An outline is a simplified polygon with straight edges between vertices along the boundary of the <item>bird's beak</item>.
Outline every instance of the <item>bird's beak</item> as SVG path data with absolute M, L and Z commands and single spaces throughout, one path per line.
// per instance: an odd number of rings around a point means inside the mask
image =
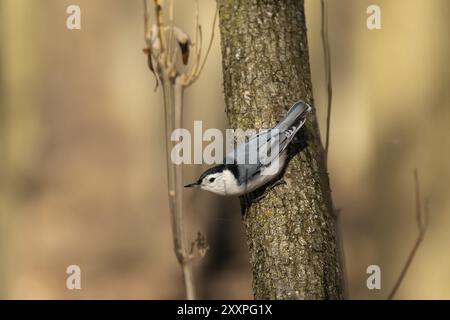
M 186 188 L 194 188 L 199 187 L 199 182 L 195 182 L 184 186 Z

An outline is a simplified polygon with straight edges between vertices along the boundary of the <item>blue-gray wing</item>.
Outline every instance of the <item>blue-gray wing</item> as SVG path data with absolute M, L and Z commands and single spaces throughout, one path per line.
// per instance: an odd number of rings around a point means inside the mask
M 305 122 L 305 116 L 312 108 L 301 100 L 293 105 L 282 120 L 274 127 L 268 130 L 263 131 L 250 137 L 240 144 L 226 155 L 225 159 L 225 163 L 231 164 L 232 163 L 241 165 L 249 176 L 257 174 L 265 167 L 267 166 L 283 152 L 284 152 L 295 135 Z
M 289 143 L 290 140 L 285 132 L 281 133 L 276 129 L 271 129 L 262 132 L 254 136 L 250 137 L 247 141 L 240 144 L 233 150 L 226 155 L 225 160 L 229 165 L 231 163 L 238 164 L 240 168 L 244 171 L 246 176 L 250 177 L 260 172 L 263 168 L 267 166 L 283 152 Z

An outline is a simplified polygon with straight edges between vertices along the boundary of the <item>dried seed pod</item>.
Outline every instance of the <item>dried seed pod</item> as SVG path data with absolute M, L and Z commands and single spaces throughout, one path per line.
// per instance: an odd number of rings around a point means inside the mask
M 161 50 L 161 40 L 159 39 L 158 30 L 158 26 L 155 24 L 153 24 L 150 33 L 150 40 L 152 49 L 156 56 L 158 56 Z
M 179 28 L 175 26 L 173 28 L 173 34 L 176 41 L 178 42 L 182 56 L 182 60 L 184 65 L 187 65 L 189 57 L 190 48 L 189 48 L 192 43 L 190 38 L 187 33 L 186 33 Z

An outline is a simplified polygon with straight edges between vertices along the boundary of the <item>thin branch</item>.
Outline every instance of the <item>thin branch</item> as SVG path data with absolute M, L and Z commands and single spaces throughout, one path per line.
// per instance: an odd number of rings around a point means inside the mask
M 426 231 L 424 230 L 428 227 L 429 215 L 429 199 L 425 199 L 424 210 L 423 222 L 422 229 L 424 233 Z
M 147 44 L 148 47 L 152 46 L 151 45 L 150 33 L 149 22 L 149 7 L 147 1 L 148 0 L 143 0 L 144 12 L 144 28 L 145 40 Z
M 197 53 L 198 49 L 198 45 L 201 45 L 201 41 L 199 44 L 198 33 L 200 27 L 199 18 L 199 5 L 198 0 L 195 0 L 195 6 L 196 10 L 195 19 L 195 50 Z
M 211 31 L 212 29 L 211 35 L 206 53 L 202 63 L 199 70 L 198 71 L 194 76 L 195 77 L 191 80 L 195 81 L 196 79 L 201 73 L 204 67 L 208 57 L 213 43 L 215 32 L 215 26 L 218 13 L 218 10 L 216 9 L 213 21 Z
M 171 69 L 175 64 L 175 59 L 172 59 L 173 42 L 174 24 L 174 5 L 173 0 L 169 0 L 169 25 L 168 50 L 167 54 L 168 64 Z
M 331 60 L 330 47 L 329 43 L 328 30 L 327 9 L 327 5 L 326 0 L 321 0 L 321 16 L 322 24 L 321 31 L 322 41 L 324 53 L 325 69 L 327 86 L 327 110 L 326 129 L 325 152 L 326 164 L 328 161 L 328 155 L 330 140 L 331 111 L 332 107 L 332 92 L 333 94 L 332 85 Z
M 195 66 L 193 69 L 193 74 L 195 75 L 197 72 L 199 68 L 201 58 L 201 54 L 203 41 L 202 29 L 200 23 L 198 26 L 198 37 L 199 45 L 196 52 Z
M 325 78 L 327 85 L 327 108 L 326 129 L 325 152 L 325 165 L 328 169 L 328 157 L 330 141 L 331 112 L 332 110 L 332 97 L 333 93 L 332 86 L 331 58 L 329 39 L 328 32 L 328 23 L 327 4 L 326 0 L 321 0 L 321 35 L 324 54 L 324 60 Z M 340 258 L 342 266 L 343 266 L 344 274 L 342 278 L 342 285 L 345 298 L 346 297 L 348 288 L 347 284 L 347 280 L 345 274 L 345 261 L 343 255 L 343 246 L 341 238 L 340 241 L 340 246 L 341 250 Z M 334 218 L 337 220 L 342 209 L 334 209 L 332 213 Z
M 407 272 L 408 271 L 418 249 L 424 238 L 425 233 L 428 226 L 428 201 L 426 201 L 423 214 L 422 213 L 422 208 L 420 188 L 417 168 L 414 171 L 415 196 L 416 208 L 416 222 L 418 227 L 419 233 L 410 253 L 402 270 L 391 292 L 388 297 L 388 300 L 392 300 L 401 284 Z
M 195 26 L 195 41 L 194 46 L 195 56 L 195 60 L 193 65 L 187 81 L 188 83 L 185 85 L 191 84 L 196 73 L 200 62 L 200 57 L 202 42 L 202 38 L 201 27 L 199 21 L 199 7 L 198 0 L 195 0 L 196 7 Z
M 158 36 L 161 48 L 161 52 L 160 53 L 163 61 L 164 66 L 167 66 L 167 58 L 164 58 L 164 56 L 168 57 L 167 56 L 165 52 L 166 45 L 165 41 L 164 32 L 164 25 L 162 7 L 162 0 L 154 0 L 155 13 L 158 32 Z

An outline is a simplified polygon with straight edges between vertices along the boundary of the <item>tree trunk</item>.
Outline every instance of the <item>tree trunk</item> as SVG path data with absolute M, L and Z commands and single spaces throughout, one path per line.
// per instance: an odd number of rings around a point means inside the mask
M 285 185 L 275 187 L 266 197 L 250 206 L 244 218 L 253 277 L 254 297 L 260 299 L 343 299 L 343 273 L 340 256 L 340 251 L 323 148 L 320 138 L 315 112 L 300 133 L 300 138 L 306 140 L 307 146 L 291 160 L 284 175 Z M 293 103 L 301 99 L 313 106 L 313 100 L 303 0 L 218 0 L 222 49 L 225 99 L 228 117 L 233 128 L 267 128 L 274 125 Z

